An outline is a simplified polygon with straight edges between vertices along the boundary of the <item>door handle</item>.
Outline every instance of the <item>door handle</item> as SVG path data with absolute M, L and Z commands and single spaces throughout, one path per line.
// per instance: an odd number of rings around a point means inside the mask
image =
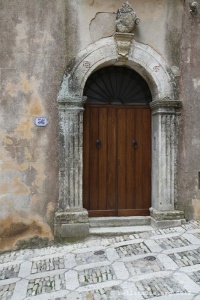
M 101 142 L 98 138 L 96 141 L 96 147 L 97 149 L 101 148 Z
M 138 145 L 137 141 L 133 140 L 132 142 L 132 146 L 135 150 L 138 146 Z

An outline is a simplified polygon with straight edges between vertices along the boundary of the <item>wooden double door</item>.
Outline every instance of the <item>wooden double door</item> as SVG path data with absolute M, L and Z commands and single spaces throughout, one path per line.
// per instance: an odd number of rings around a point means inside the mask
M 149 215 L 149 209 L 151 205 L 151 112 L 149 106 L 99 105 L 88 105 L 85 107 L 84 118 L 84 166 L 83 191 L 84 206 L 88 211 L 90 216 L 142 216 Z

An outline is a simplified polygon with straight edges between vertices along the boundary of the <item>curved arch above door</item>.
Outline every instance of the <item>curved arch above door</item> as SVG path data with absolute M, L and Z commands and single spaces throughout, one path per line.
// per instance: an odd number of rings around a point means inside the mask
M 123 64 L 118 62 L 118 57 L 114 37 L 107 38 L 104 38 L 90 45 L 84 50 L 79 52 L 66 69 L 58 96 L 58 101 L 61 102 L 74 97 L 82 96 L 86 81 L 92 73 L 103 67 L 114 65 L 121 65 Z M 153 101 L 162 101 L 163 99 L 178 100 L 176 79 L 166 62 L 158 52 L 148 45 L 137 42 L 134 40 L 131 45 L 130 52 L 128 59 L 123 65 L 132 69 L 133 69 L 145 79 L 151 91 Z

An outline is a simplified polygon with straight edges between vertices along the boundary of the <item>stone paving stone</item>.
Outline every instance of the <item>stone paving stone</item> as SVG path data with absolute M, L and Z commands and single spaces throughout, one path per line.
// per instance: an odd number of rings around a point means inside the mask
M 43 272 L 55 270 L 62 269 L 66 268 L 65 267 L 64 261 L 64 257 L 54 257 L 56 258 L 51 258 L 43 260 L 35 261 L 32 264 L 31 274 Z
M 156 277 L 154 278 L 140 281 L 136 282 L 135 283 L 136 286 L 144 299 L 149 299 L 151 298 L 163 296 L 173 294 L 187 293 L 187 290 L 186 290 L 177 282 L 170 277 L 166 277 L 160 278 Z
M 128 262 L 125 263 L 125 265 L 130 274 L 130 275 L 134 276 L 143 274 L 147 273 L 163 271 L 165 270 L 164 266 L 161 263 L 156 257 L 150 256 L 146 256 L 145 258 L 132 261 Z M 154 259 L 155 257 L 155 260 L 151 260 Z
M 120 257 L 121 258 L 129 256 L 142 254 L 149 253 L 151 252 L 144 243 L 144 242 L 140 243 L 131 244 L 123 246 L 122 246 L 115 248 L 117 253 Z
M 105 300 L 103 299 L 110 300 L 122 300 L 124 299 L 123 294 L 123 289 L 118 286 L 113 286 L 111 287 L 107 287 L 100 289 L 90 291 L 83 293 L 81 293 L 82 299 L 83 300 Z
M 173 248 L 177 248 L 191 245 L 189 241 L 183 237 L 177 236 L 169 238 L 155 239 L 157 240 L 155 240 L 157 244 L 165 250 Z
M 193 280 L 193 281 L 199 285 L 200 285 L 200 270 L 195 272 L 194 272 L 190 274 L 187 275 Z
M 56 290 L 65 289 L 65 278 L 64 274 L 59 274 L 61 275 L 50 276 L 42 278 L 35 279 L 29 280 L 27 291 L 27 296 L 34 296 L 39 295 L 43 293 L 50 293 L 56 291 Z
M 94 284 L 111 280 L 115 280 L 116 278 L 116 276 L 112 267 L 108 266 L 102 266 L 102 267 L 94 269 L 86 269 L 83 271 L 79 272 L 78 277 L 79 282 L 81 286 L 89 285 L 90 284 Z
M 78 265 L 84 264 L 98 262 L 96 261 L 102 262 L 106 260 L 107 260 L 107 255 L 106 257 L 105 251 L 101 250 L 97 251 L 84 253 L 80 253 L 75 255 L 75 259 Z
M 200 248 L 197 249 L 188 251 L 179 252 L 172 254 L 167 255 L 180 267 L 196 265 L 196 264 L 200 264 Z
M 183 227 L 183 228 L 187 230 L 192 229 L 194 229 L 200 227 L 200 221 L 196 220 L 191 220 L 191 221 L 181 226 Z
M 200 286 L 191 279 L 188 275 L 188 274 L 181 272 L 175 272 L 173 275 L 173 276 L 179 283 L 182 286 L 186 289 L 188 293 L 193 294 L 194 294 L 194 295 L 198 293 L 199 295 L 200 293 Z
M 196 233 L 193 233 L 193 234 L 196 238 L 200 239 L 200 232 Z
M 6 266 L 2 268 L 0 268 L 0 280 L 9 279 L 9 278 L 13 278 L 17 277 L 20 269 L 20 264 L 16 264 L 12 265 Z
M 15 286 L 15 284 L 8 284 L 10 285 L 6 285 L 0 286 L 0 299 L 3 299 L 4 298 L 8 300 L 12 298 L 12 296 Z
M 159 229 L 155 231 L 153 231 L 151 232 L 151 236 L 158 235 L 163 235 L 167 234 L 185 232 L 184 228 L 180 227 L 173 227 L 171 228 Z M 149 238 L 149 234 L 148 237 L 146 238 Z

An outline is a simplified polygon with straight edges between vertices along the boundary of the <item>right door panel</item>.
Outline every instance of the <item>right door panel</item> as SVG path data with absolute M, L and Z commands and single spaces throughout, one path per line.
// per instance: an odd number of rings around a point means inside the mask
M 117 194 L 118 216 L 144 215 L 148 215 L 151 204 L 151 113 L 149 108 L 143 107 L 139 108 L 135 107 L 135 108 L 118 109 L 117 136 L 117 157 L 118 161 L 117 176 L 118 182 L 117 186 L 118 192 Z

